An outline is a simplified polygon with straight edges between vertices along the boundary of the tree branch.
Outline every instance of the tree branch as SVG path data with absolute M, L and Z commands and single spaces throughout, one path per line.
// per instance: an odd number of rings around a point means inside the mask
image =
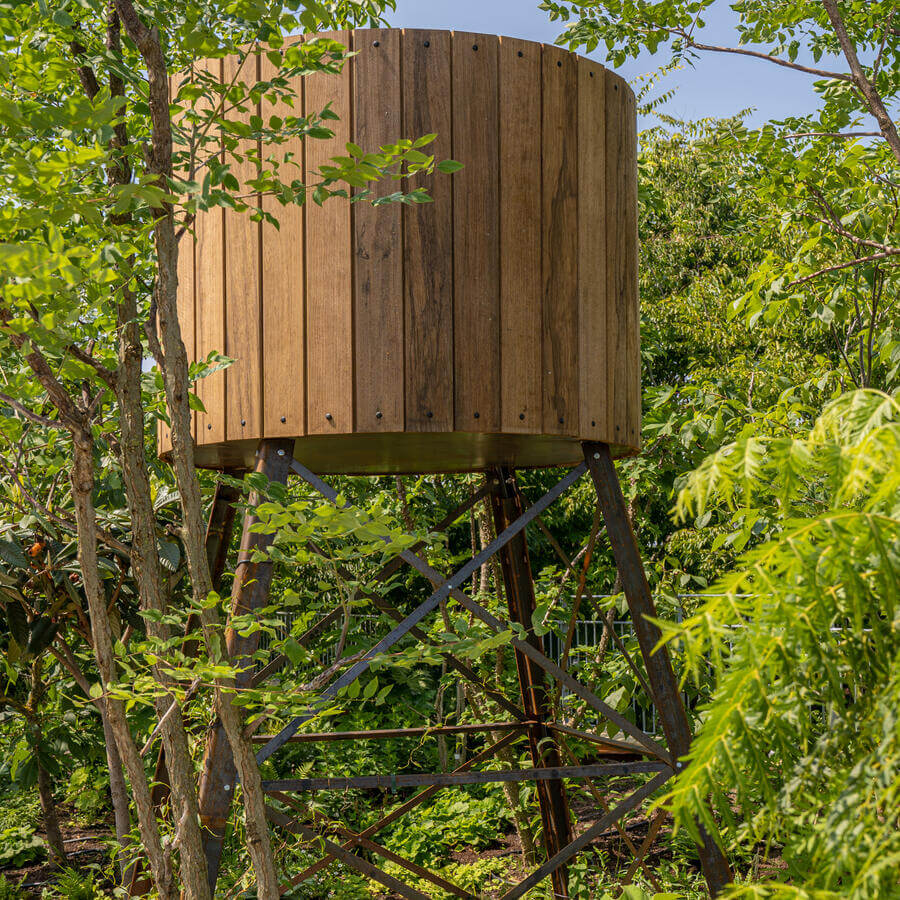
M 92 101 L 99 92 L 100 86 L 95 74 L 92 68 L 86 64 L 82 64 L 77 66 L 78 75 L 88 99 Z M 82 58 L 86 55 L 86 48 L 77 40 L 73 39 L 69 44 L 70 49 L 73 55 L 76 60 Z
M 9 337 L 15 348 L 22 353 L 27 344 L 30 349 L 23 354 L 25 360 L 49 395 L 51 401 L 58 411 L 61 421 L 77 441 L 81 441 L 86 446 L 92 443 L 88 423 L 83 413 L 58 379 L 44 356 L 26 336 L 14 331 L 8 331 Z M 8 309 L 0 312 L 0 323 L 4 323 L 9 317 Z
M 4 402 L 20 413 L 32 422 L 51 428 L 62 428 L 61 423 L 39 414 L 35 413 L 19 402 L 7 394 L 0 392 L 0 401 Z
M 69 344 L 66 349 L 74 358 L 95 370 L 100 378 L 111 388 L 115 388 L 116 378 L 113 372 L 80 347 L 74 344 Z
M 798 286 L 808 282 L 824 274 L 887 258 L 893 256 L 900 255 L 900 248 L 892 248 L 892 252 L 883 252 L 826 267 L 811 274 L 788 284 L 787 288 Z
M 694 49 L 711 52 L 741 55 L 763 60 L 786 68 L 823 78 L 850 82 L 854 81 L 852 75 L 809 67 L 758 51 L 742 48 L 711 45 L 696 42 L 684 32 L 680 32 L 687 45 Z
M 882 137 L 886 140 L 898 162 L 900 162 L 900 136 L 893 121 L 887 111 L 880 95 L 873 84 L 866 76 L 858 58 L 855 46 L 848 34 L 836 0 L 821 0 L 830 19 L 841 48 L 850 67 L 853 82 L 861 93 L 871 113 L 879 124 Z
M 841 133 L 841 132 L 814 132 L 803 132 L 784 134 L 780 136 L 785 139 L 794 139 L 812 137 L 824 137 L 840 139 L 848 139 L 864 137 L 882 137 L 881 131 L 861 131 Z

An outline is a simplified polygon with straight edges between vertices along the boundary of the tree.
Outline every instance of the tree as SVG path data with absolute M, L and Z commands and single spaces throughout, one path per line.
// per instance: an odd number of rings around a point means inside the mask
M 738 39 L 732 47 L 702 42 L 703 16 L 713 2 L 584 2 L 542 3 L 553 17 L 571 22 L 560 42 L 591 49 L 605 42 L 610 60 L 667 49 L 672 62 L 690 62 L 701 54 L 730 53 L 758 58 L 760 65 L 779 65 L 788 77 L 814 77 L 821 102 L 816 112 L 747 129 L 738 118 L 692 130 L 667 118 L 644 158 L 645 174 L 681 165 L 684 185 L 719 184 L 698 207 L 683 186 L 660 194 L 649 218 L 654 238 L 672 224 L 672 248 L 651 239 L 644 282 L 645 367 L 663 382 L 650 391 L 646 426 L 650 454 L 665 454 L 682 530 L 673 533 L 662 523 L 669 560 L 685 565 L 683 577 L 711 588 L 682 627 L 669 627 L 667 636 L 685 653 L 687 683 L 699 694 L 699 729 L 689 768 L 679 778 L 669 801 L 685 828 L 711 793 L 731 850 L 748 857 L 777 848 L 789 871 L 749 877 L 735 892 L 764 896 L 895 896 L 898 767 L 891 705 L 896 703 L 896 443 L 898 335 L 896 262 L 898 142 L 891 110 L 898 94 L 898 33 L 893 3 L 736 3 Z M 719 272 L 704 263 L 713 250 L 695 241 L 684 285 L 666 277 L 700 224 L 722 213 L 739 212 L 730 259 Z M 646 487 L 660 482 L 640 461 L 633 468 Z M 689 152 L 673 163 L 668 150 L 686 144 Z M 732 324 L 719 331 L 725 310 Z
M 745 243 L 766 251 L 745 292 L 733 300 L 732 312 L 751 323 L 803 316 L 821 321 L 841 359 L 846 386 L 884 387 L 896 377 L 900 360 L 896 327 L 897 286 L 893 275 L 900 248 L 897 238 L 898 201 L 896 173 L 900 158 L 900 140 L 890 109 L 899 92 L 900 39 L 893 2 L 845 3 L 829 0 L 813 3 L 740 2 L 732 5 L 738 16 L 736 43 L 728 47 L 703 43 L 704 14 L 717 0 L 669 0 L 651 5 L 633 0 L 548 1 L 541 4 L 553 18 L 570 22 L 560 40 L 573 48 L 606 45 L 609 59 L 616 64 L 645 50 L 670 53 L 664 72 L 676 64 L 691 64 L 703 54 L 736 54 L 785 69 L 785 77 L 813 77 L 821 102 L 817 110 L 749 130 L 738 122 L 724 122 L 710 141 L 704 164 L 716 168 L 719 157 L 738 151 L 743 160 L 740 172 L 720 171 L 723 178 L 736 174 L 735 185 L 753 191 L 761 204 L 760 229 L 744 236 Z
M 5 54 L 2 146 L 0 252 L 4 265 L 0 319 L 4 348 L 21 366 L 15 374 L 17 395 L 5 398 L 21 415 L 68 443 L 72 464 L 70 478 L 80 566 L 106 714 L 129 779 L 142 843 L 159 896 L 174 897 L 179 890 L 167 843 L 156 819 L 147 780 L 120 689 L 121 659 L 105 598 L 99 546 L 108 539 L 99 527 L 96 491 L 98 452 L 113 452 L 123 480 L 131 525 L 128 559 L 151 638 L 164 648 L 170 637 L 165 586 L 146 458 L 147 397 L 142 390 L 145 345 L 155 356 L 173 435 L 174 472 L 182 513 L 180 532 L 195 607 L 201 611 L 218 712 L 233 749 L 243 789 L 247 842 L 261 897 L 278 897 L 258 772 L 231 690 L 217 609 L 206 601 L 213 590 L 203 543 L 202 501 L 190 435 L 191 381 L 176 311 L 178 247 L 197 210 L 224 205 L 254 216 L 268 216 L 241 197 L 230 167 L 244 158 L 237 135 L 271 145 L 294 133 L 313 139 L 327 135 L 328 109 L 315 120 L 253 122 L 249 129 L 239 121 L 242 103 L 250 96 L 272 99 L 290 93 L 286 75 L 339 69 L 346 51 L 330 40 L 288 46 L 287 34 L 379 20 L 384 3 L 342 1 L 289 7 L 273 4 L 134 5 L 130 0 L 57 7 L 12 7 L 0 13 Z M 196 782 L 179 704 L 175 674 L 159 654 L 152 665 L 156 686 L 152 692 L 170 775 L 181 880 L 188 898 L 209 896 L 197 814 Z M 427 139 L 336 161 L 315 185 L 303 185 L 280 170 L 277 160 L 254 158 L 260 174 L 253 187 L 286 203 L 320 202 L 384 176 L 432 169 L 434 161 L 419 151 Z M 278 70 L 270 81 L 214 85 L 191 68 L 196 57 L 235 55 L 240 59 L 265 51 Z M 425 201 L 415 189 L 392 200 Z M 170 98 L 170 75 L 177 76 L 178 93 Z

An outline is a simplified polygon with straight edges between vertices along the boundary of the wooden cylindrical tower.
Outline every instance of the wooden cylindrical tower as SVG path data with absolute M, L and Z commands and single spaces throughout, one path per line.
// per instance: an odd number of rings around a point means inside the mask
M 602 66 L 556 47 L 482 34 L 360 30 L 332 35 L 356 53 L 341 72 L 296 79 L 303 115 L 318 113 L 328 104 L 339 117 L 331 140 L 293 140 L 277 149 L 300 161 L 308 184 L 317 182 L 317 170 L 351 141 L 367 152 L 399 138 L 437 133 L 431 152 L 463 163 L 462 171 L 420 179 L 435 202 L 417 205 L 350 203 L 338 198 L 300 208 L 264 199 L 281 228 L 221 209 L 198 215 L 194 240 L 183 249 L 179 275 L 179 307 L 188 355 L 200 360 L 216 349 L 236 362 L 197 383 L 206 412 L 195 417 L 198 464 L 226 468 L 250 467 L 261 438 L 295 438 L 295 457 L 319 473 L 436 472 L 575 464 L 585 440 L 608 443 L 616 456 L 634 453 L 640 442 L 640 369 L 637 279 L 635 97 L 625 81 Z M 249 83 L 272 74 L 262 54 L 245 62 L 239 76 Z M 206 61 L 215 78 L 235 78 L 233 59 Z M 263 101 L 251 112 L 264 118 L 301 113 Z
M 447 666 L 510 721 L 434 726 L 434 733 L 483 733 L 484 748 L 452 773 L 403 773 L 262 781 L 272 823 L 324 849 L 326 855 L 289 879 L 301 883 L 336 860 L 404 897 L 428 897 L 354 851 L 360 848 L 457 897 L 475 896 L 370 838 L 440 787 L 506 780 L 534 782 L 546 860 L 502 897 L 514 900 L 548 877 L 555 897 L 570 897 L 566 865 L 577 853 L 621 821 L 676 773 L 691 744 L 690 727 L 666 646 L 661 646 L 655 608 L 612 459 L 639 450 L 641 413 L 639 336 L 635 97 L 621 77 L 557 47 L 486 35 L 412 30 L 360 30 L 330 35 L 354 52 L 340 73 L 297 77 L 295 106 L 263 100 L 246 118 L 336 112 L 333 139 L 293 140 L 265 151 L 292 155 L 307 186 L 320 182 L 319 170 L 351 142 L 368 152 L 395 141 L 434 133 L 433 154 L 464 165 L 455 175 L 420 176 L 434 203 L 374 205 L 337 198 L 285 208 L 267 196 L 262 205 L 280 221 L 280 229 L 227 209 L 200 214 L 179 258 L 179 316 L 189 356 L 198 361 L 219 350 L 235 363 L 200 380 L 196 388 L 206 410 L 194 416 L 197 465 L 234 471 L 252 468 L 274 482 L 296 474 L 327 503 L 345 500 L 321 475 L 488 471 L 484 485 L 434 529 L 443 530 L 483 501 L 490 507 L 497 536 L 449 577 L 437 571 L 415 541 L 383 537 L 388 560 L 371 580 L 377 586 L 407 564 L 434 588 L 418 605 L 411 594 L 399 608 L 372 589 L 355 594 L 391 625 L 374 645 L 336 664 L 305 712 L 282 724 L 277 734 L 256 736 L 260 764 L 291 741 L 366 740 L 432 732 L 430 728 L 316 734 L 305 727 L 404 638 L 433 642 L 420 623 L 451 600 L 513 647 L 520 697 L 506 697 L 502 684 L 489 684 L 446 643 L 434 644 Z M 573 631 L 559 660 L 550 658 L 534 622 L 537 605 L 526 537 L 528 525 L 587 472 L 592 479 L 647 674 L 639 676 L 658 712 L 666 744 L 639 727 L 566 670 Z M 229 743 L 218 725 L 208 733 L 199 802 L 211 891 L 215 886 L 236 776 Z M 291 798 L 294 792 L 399 784 L 424 789 L 358 835 Z M 232 590 L 232 615 L 244 617 L 266 608 L 274 563 L 265 556 L 275 537 L 258 529 L 251 495 Z M 576 836 L 566 786 L 575 779 L 645 778 L 622 791 L 610 787 L 594 822 Z M 241 687 L 279 673 L 290 661 L 277 657 L 256 673 L 246 663 L 259 647 L 259 632 L 230 631 L 228 650 Z M 498 555 L 508 615 L 503 621 L 463 590 L 474 572 Z M 267 81 L 274 72 L 266 55 L 195 63 L 222 83 Z M 519 488 L 515 468 L 572 466 L 543 497 L 528 502 Z M 713 892 L 727 883 L 731 872 L 714 839 L 698 826 L 700 857 Z M 563 686 L 606 723 L 593 734 L 571 728 L 558 703 Z M 469 770 L 517 741 L 526 741 L 532 767 L 508 771 Z M 298 637 L 301 645 L 356 608 L 342 604 Z M 637 858 L 624 877 L 629 881 L 656 834 L 637 847 L 621 832 Z M 252 162 L 232 170 L 245 184 L 256 175 Z M 566 612 L 561 594 L 556 613 L 576 622 L 579 600 Z M 580 761 L 566 741 L 575 736 L 590 758 Z M 210 528 L 227 517 L 215 501 Z M 163 431 L 159 451 L 172 449 Z M 589 561 L 596 532 L 584 548 Z

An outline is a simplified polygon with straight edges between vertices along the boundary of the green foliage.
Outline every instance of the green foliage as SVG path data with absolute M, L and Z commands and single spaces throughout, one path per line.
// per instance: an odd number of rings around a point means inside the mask
M 21 867 L 44 858 L 46 853 L 43 843 L 37 836 L 32 828 L 23 825 L 4 828 L 0 833 L 0 868 L 15 867 Z
M 80 821 L 86 824 L 94 823 L 101 820 L 109 807 L 109 777 L 108 772 L 94 766 L 80 766 L 71 773 L 66 785 L 66 802 L 73 806 Z
M 50 900 L 50 898 L 65 898 L 65 900 L 98 900 L 106 895 L 96 883 L 96 873 L 90 870 L 82 871 L 67 867 L 58 874 L 53 885 L 42 892 L 42 900 Z
M 21 900 L 24 895 L 20 887 L 7 879 L 4 875 L 0 874 L 0 900 Z
M 510 882 L 508 858 L 483 858 L 471 863 L 454 863 L 432 868 L 434 872 L 453 884 L 478 896 Z M 452 900 L 453 894 L 446 892 L 429 881 L 418 878 L 405 869 L 391 862 L 386 862 L 385 871 L 436 900 Z M 375 882 L 370 882 L 371 893 L 377 896 L 383 888 Z
M 22 790 L 14 788 L 4 790 L 0 797 L 0 831 L 10 827 L 26 825 L 33 827 L 37 826 L 40 816 L 40 809 L 39 800 L 36 790 Z
M 481 850 L 495 843 L 511 821 L 511 816 L 497 789 L 479 797 L 474 791 L 443 792 L 434 802 L 419 806 L 392 827 L 385 842 L 390 849 L 420 864 L 448 859 L 451 851 L 458 849 Z
M 668 638 L 680 642 L 691 676 L 704 679 L 709 665 L 716 683 L 686 770 L 678 779 L 671 796 L 681 824 L 690 829 L 692 815 L 710 822 L 702 799 L 710 794 L 731 841 L 748 847 L 757 842 L 781 847 L 792 886 L 745 887 L 737 893 L 786 894 L 865 898 L 898 896 L 896 874 L 900 859 L 900 734 L 896 714 L 900 700 L 900 430 L 900 403 L 883 393 L 853 392 L 830 404 L 804 438 L 745 435 L 720 450 L 688 477 L 678 500 L 681 514 L 696 514 L 717 503 L 734 512 L 734 526 L 751 544 L 736 568 L 713 587 L 716 595 L 680 627 L 667 626 Z M 763 517 L 767 524 L 756 539 L 753 524 Z M 743 815 L 737 820 L 732 809 L 735 798 Z

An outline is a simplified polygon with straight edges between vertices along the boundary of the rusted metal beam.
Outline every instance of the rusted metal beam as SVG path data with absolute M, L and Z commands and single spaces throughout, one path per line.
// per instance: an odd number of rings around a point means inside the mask
M 674 773 L 668 768 L 627 797 L 597 822 L 517 885 L 502 895 L 500 900 L 517 900 L 555 871 L 587 846 L 607 829 L 650 796 L 666 782 Z
M 290 738 L 289 743 L 317 743 L 343 741 L 374 740 L 408 738 L 423 736 L 478 733 L 486 731 L 496 732 L 513 731 L 523 731 L 534 723 L 527 722 L 503 722 L 480 724 L 467 724 L 452 726 L 428 726 L 392 729 L 381 729 L 357 731 L 299 733 Z M 272 737 L 265 735 L 254 735 L 253 742 L 266 742 Z
M 650 761 L 630 762 L 603 763 L 584 766 L 560 766 L 513 770 L 472 771 L 463 773 L 402 773 L 386 775 L 265 780 L 261 784 L 265 793 L 282 792 L 307 792 L 327 790 L 372 789 L 394 790 L 402 788 L 428 786 L 447 787 L 475 784 L 484 784 L 533 781 L 538 782 L 550 782 L 565 779 L 613 777 L 671 770 L 665 763 Z
M 580 697 L 604 717 L 615 724 L 626 734 L 630 736 L 652 754 L 667 763 L 671 762 L 666 748 L 649 736 L 602 700 L 539 650 L 527 642 L 511 636 L 510 644 L 550 675 L 555 678 Z M 450 595 L 466 609 L 496 632 L 507 630 L 499 619 L 456 587 Z M 411 555 L 407 561 L 435 584 L 443 583 L 443 576 L 420 557 Z
M 372 825 L 361 832 L 359 836 L 368 838 L 380 831 L 413 809 L 437 794 L 442 788 L 438 786 L 432 786 L 422 790 L 392 810 Z M 492 757 L 499 751 L 519 738 L 517 733 L 510 733 L 472 757 L 454 770 L 454 774 L 462 773 L 471 770 L 475 765 Z M 290 885 L 294 886 L 308 879 L 331 864 L 335 860 L 334 856 L 329 854 L 290 879 Z M 354 845 L 350 842 L 343 845 L 346 850 Z
M 502 693 L 484 682 L 473 669 L 448 651 L 440 649 L 440 644 L 419 628 L 412 628 L 409 633 L 418 640 L 438 648 L 448 667 L 456 671 L 504 710 L 518 720 L 523 721 L 527 719 L 525 712 L 514 704 Z M 376 594 L 366 595 L 377 607 L 381 612 L 399 622 L 404 618 L 402 613 Z
M 419 620 L 429 611 L 421 612 L 433 598 L 451 596 L 467 609 L 497 632 L 505 630 L 503 623 L 459 589 L 457 582 L 459 574 L 466 573 L 462 582 L 541 512 L 548 507 L 587 470 L 587 464 L 583 463 L 573 469 L 525 513 L 508 529 L 451 578 L 447 579 L 420 557 L 408 550 L 401 550 L 400 557 L 439 588 L 428 600 L 406 619 L 356 667 L 363 667 L 344 683 L 349 683 L 368 668 L 372 652 L 381 652 L 397 641 L 394 636 L 400 628 L 412 634 L 409 622 L 415 617 Z M 670 762 L 666 748 L 643 732 L 542 653 L 527 643 L 512 636 L 511 644 L 585 701 L 603 716 L 663 761 Z M 291 722 L 256 755 L 260 762 L 270 755 L 314 713 L 310 713 Z M 336 503 L 338 494 L 332 487 L 295 460 L 292 464 L 293 470 L 319 491 L 329 501 Z M 339 681 L 348 678 L 355 671 L 351 668 Z M 385 542 L 391 544 L 390 538 L 384 537 Z M 336 682 L 327 690 L 335 688 Z
M 393 877 L 370 862 L 322 836 L 312 829 L 300 825 L 279 811 L 267 806 L 266 811 L 268 818 L 276 825 L 297 834 L 307 840 L 318 844 L 347 865 L 404 897 L 414 900 L 429 900 L 428 896 Z
M 368 838 L 363 837 L 341 824 L 333 821 L 315 810 L 310 810 L 291 796 L 281 793 L 277 793 L 270 796 L 301 814 L 293 822 L 302 824 L 300 816 L 310 816 L 316 829 L 336 834 L 364 850 L 377 855 L 400 866 L 420 878 L 430 882 L 444 891 L 465 900 L 477 900 L 475 896 L 427 869 L 384 847 Z
M 324 689 L 308 711 L 293 719 L 257 753 L 257 761 L 262 762 L 283 745 L 306 722 L 315 717 L 322 706 L 336 697 L 342 688 L 354 682 L 370 668 L 372 661 L 395 645 L 477 570 L 481 565 L 520 532 L 537 515 L 545 509 L 586 471 L 585 464 L 573 469 L 525 513 L 516 520 L 481 552 L 440 585 L 434 592 L 387 635 L 367 652 L 365 656 Z M 331 501 L 336 502 L 337 491 L 297 461 L 293 460 L 290 467 Z M 408 550 L 399 554 L 407 561 Z M 390 544 L 390 538 L 384 537 L 385 543 Z
M 547 722 L 546 727 L 552 731 L 571 736 L 592 744 L 600 748 L 599 753 L 606 755 L 636 755 L 640 756 L 647 755 L 646 749 L 638 744 L 603 737 L 576 729 L 559 722 Z
M 638 849 L 622 881 L 623 884 L 629 884 L 632 880 L 639 867 L 643 868 L 645 873 L 649 875 L 649 870 L 646 865 L 645 859 L 667 814 L 666 809 L 659 809 L 656 814 L 641 845 Z M 661 890 L 658 885 L 655 885 L 657 890 Z
M 587 778 L 584 782 L 584 786 L 596 802 L 606 813 L 610 813 L 610 807 L 605 796 L 597 789 L 592 778 Z M 638 857 L 638 851 L 623 825 L 617 821 L 614 826 L 621 838 L 634 856 Z M 581 761 L 561 734 L 559 740 L 560 745 L 573 765 L 579 765 Z M 657 891 L 661 891 L 661 887 L 653 873 L 641 861 L 645 875 Z
M 534 768 L 542 825 L 542 835 L 547 858 L 551 858 L 570 842 L 572 836 L 568 801 L 564 784 L 561 779 L 540 779 L 536 773 L 558 769 L 561 761 L 558 748 L 545 724 L 550 715 L 547 693 L 544 686 L 543 672 L 517 648 L 515 658 L 523 708 L 535 723 L 528 731 L 530 751 Z M 533 631 L 532 617 L 536 607 L 533 579 L 525 533 L 521 532 L 499 550 L 499 554 L 510 620 L 525 628 L 525 641 L 537 650 L 543 653 L 543 641 Z M 500 467 L 489 475 L 491 505 L 496 532 L 502 534 L 523 512 L 523 500 L 512 471 Z M 563 865 L 553 872 L 553 888 L 555 896 L 563 898 L 569 897 L 567 869 Z
M 221 724 L 217 721 L 208 733 L 200 780 L 199 803 L 211 893 L 215 896 L 215 887 L 221 860 L 222 846 L 233 793 L 229 788 L 236 783 L 236 772 L 231 748 Z M 250 510 L 245 514 L 239 554 L 232 590 L 231 618 L 252 613 L 267 605 L 273 567 L 270 561 L 252 562 L 253 553 L 267 551 L 274 540 L 274 535 L 257 533 L 252 530 L 259 520 Z M 273 482 L 286 483 L 289 472 L 293 440 L 262 440 L 257 455 L 256 470 Z M 260 634 L 257 630 L 245 637 L 230 628 L 226 632 L 226 647 L 229 660 L 239 666 L 235 681 L 237 689 L 247 687 L 252 679 L 251 657 L 258 648 Z M 254 493 L 249 498 L 249 510 L 262 502 L 262 498 Z
M 473 505 L 487 493 L 487 486 L 483 488 L 458 505 L 434 526 L 433 532 L 443 532 Z M 301 646 L 305 646 L 304 640 L 309 641 L 327 627 L 343 615 L 343 607 L 339 606 L 321 619 L 305 633 L 303 637 L 297 639 Z M 279 654 L 254 676 L 252 684 L 255 687 L 285 667 L 289 662 L 283 654 Z M 396 557 L 380 568 L 373 579 L 376 583 L 386 581 L 399 570 L 404 563 Z M 337 566 L 339 574 L 348 581 L 353 581 L 353 576 L 345 568 Z M 309 549 L 321 556 L 326 556 L 325 552 L 314 543 L 310 543 Z M 425 547 L 425 541 L 419 541 L 414 546 L 415 550 Z M 359 592 L 359 596 L 369 599 L 375 599 L 370 595 Z M 400 615 L 400 621 L 404 616 Z
M 654 622 L 656 610 L 609 447 L 605 444 L 585 442 L 583 448 L 585 457 L 603 514 L 613 553 L 644 662 L 658 715 L 677 769 L 683 766 L 682 760 L 689 753 L 692 737 L 677 680 L 674 674 L 667 646 L 663 645 L 656 650 L 661 634 Z M 723 852 L 713 838 L 698 823 L 701 839 L 699 850 L 702 866 L 711 893 L 714 897 L 732 881 L 732 873 Z

